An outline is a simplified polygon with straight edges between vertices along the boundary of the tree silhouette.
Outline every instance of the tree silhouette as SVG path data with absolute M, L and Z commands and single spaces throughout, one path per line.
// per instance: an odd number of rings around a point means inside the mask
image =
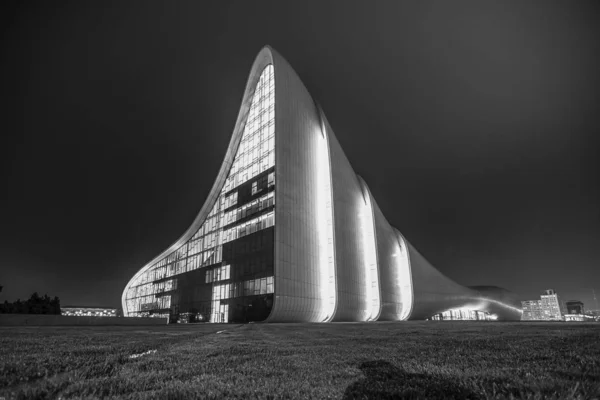
M 9 314 L 60 314 L 60 299 L 56 296 L 52 299 L 46 294 L 42 297 L 35 291 L 27 301 L 23 302 L 19 299 L 15 302 L 11 303 L 7 301 L 0 305 L 0 313 Z

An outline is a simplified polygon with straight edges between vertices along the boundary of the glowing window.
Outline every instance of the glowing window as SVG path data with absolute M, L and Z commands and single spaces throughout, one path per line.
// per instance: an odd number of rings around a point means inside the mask
M 170 296 L 162 296 L 164 304 L 153 303 L 158 286 L 151 284 L 156 280 L 220 262 L 222 258 L 222 244 L 247 234 L 274 225 L 274 217 L 272 213 L 267 217 L 254 219 L 248 224 L 223 231 L 224 226 L 236 221 L 239 214 L 235 212 L 225 214 L 224 209 L 238 205 L 238 192 L 235 188 L 264 171 L 274 166 L 274 70 L 272 65 L 268 65 L 263 70 L 256 85 L 238 148 L 219 198 L 216 201 L 203 224 L 188 242 L 146 270 L 134 279 L 125 293 L 125 316 L 140 311 L 141 304 L 148 304 L 148 311 L 155 307 L 170 308 Z M 211 320 L 223 320 L 216 314 L 228 314 L 218 302 L 213 302 Z M 257 201 L 255 207 L 245 206 L 244 211 L 252 213 L 257 212 L 264 203 L 268 206 L 273 205 L 273 200 Z M 219 279 L 229 279 L 230 273 L 228 265 L 224 270 L 219 269 L 218 275 Z M 265 186 L 254 181 L 252 189 L 253 194 L 260 192 Z M 275 183 L 272 172 L 269 176 L 269 186 Z M 206 281 L 213 281 L 214 276 L 207 274 Z M 213 291 L 213 300 L 217 294 Z

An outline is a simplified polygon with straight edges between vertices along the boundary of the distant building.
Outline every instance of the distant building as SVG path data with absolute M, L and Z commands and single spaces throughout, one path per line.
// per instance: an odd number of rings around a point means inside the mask
M 545 290 L 545 294 L 541 295 L 541 300 L 543 319 L 546 320 L 562 320 L 562 308 L 559 299 L 558 294 L 552 289 Z
M 600 310 L 589 310 L 585 312 L 585 314 L 591 316 L 595 317 L 599 317 L 600 315 Z
M 468 309 L 451 309 L 434 315 L 429 319 L 437 321 L 458 320 L 475 320 L 492 321 L 497 319 L 497 316 L 486 312 Z
M 536 321 L 554 321 L 563 320 L 564 311 L 559 299 L 558 293 L 551 289 L 547 289 L 541 296 L 540 300 L 534 300 L 522 301 L 523 314 L 521 320 Z
M 105 317 L 117 317 L 117 308 L 93 307 L 70 306 L 66 306 L 61 308 L 61 315 L 66 316 L 82 316 Z
M 580 301 L 576 300 L 566 301 L 567 314 L 584 314 L 584 303 Z
M 584 321 L 588 322 L 592 322 L 597 320 L 596 316 L 590 311 L 586 312 L 584 310 L 584 303 L 580 301 L 576 300 L 566 301 L 566 310 L 564 316 L 564 321 L 577 321 L 581 322 Z
M 586 320 L 588 320 L 600 322 L 600 310 L 587 310 L 584 315 L 586 318 Z
M 541 300 L 529 300 L 527 301 L 522 301 L 523 314 L 522 315 L 522 320 L 543 320 L 542 313 L 542 305 Z

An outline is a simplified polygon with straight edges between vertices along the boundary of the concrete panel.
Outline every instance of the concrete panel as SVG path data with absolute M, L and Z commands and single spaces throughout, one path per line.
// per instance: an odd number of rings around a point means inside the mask
M 476 296 L 475 292 L 467 288 L 456 283 L 444 275 L 432 266 L 409 242 L 405 240 L 408 250 L 412 277 L 414 296 L 414 301 L 410 319 L 424 319 L 449 309 L 469 306 L 472 299 Z
M 331 159 L 332 191 L 333 198 L 336 269 L 337 299 L 337 306 L 333 321 L 366 321 L 370 314 L 365 284 L 367 277 L 365 273 L 365 265 L 364 244 L 362 238 L 362 227 L 359 215 L 364 210 L 364 200 L 359 180 L 351 166 L 326 118 L 325 122 L 328 134 Z
M 365 258 L 364 262 L 365 274 L 367 278 L 365 285 L 368 301 L 367 305 L 369 313 L 367 321 L 375 321 L 379 318 L 381 311 L 381 292 L 379 272 L 378 247 L 374 217 L 374 210 L 372 204 L 372 196 L 366 182 L 359 176 L 358 176 L 362 191 L 364 202 L 364 206 L 362 211 L 359 216 L 361 223 L 361 231 Z
M 336 245 L 334 226 L 335 216 L 332 190 L 331 157 L 326 119 L 322 110 L 319 105 L 315 102 L 320 118 L 321 137 L 320 137 L 317 156 L 319 160 L 317 168 L 319 176 L 316 189 L 318 200 L 319 212 L 317 216 L 320 225 L 318 233 L 321 257 L 321 280 L 322 296 L 325 300 L 321 308 L 324 317 L 322 321 L 329 322 L 333 319 L 337 306 Z
M 305 87 L 289 64 L 278 54 L 271 50 L 273 59 L 275 83 L 275 172 L 276 176 L 275 239 L 275 292 L 273 309 L 267 321 L 272 322 L 303 321 L 310 322 L 321 322 L 325 316 L 321 313 L 322 296 L 320 264 L 321 257 L 317 233 L 319 229 L 317 195 L 314 189 L 318 179 L 318 143 L 321 132 L 319 115 L 314 103 Z
M 402 291 L 401 279 L 399 262 L 401 262 L 401 250 L 396 231 L 390 225 L 384 216 L 375 200 L 372 198 L 374 212 L 375 228 L 377 240 L 377 247 L 380 278 L 381 308 L 380 321 L 396 321 L 401 320 L 403 305 L 401 293 Z M 410 307 L 410 304 L 404 304 L 405 307 Z
M 456 283 L 433 267 L 410 243 L 406 242 L 409 250 L 410 261 L 414 292 L 414 304 L 410 319 L 423 319 L 450 309 L 462 308 L 483 311 L 496 315 L 499 320 L 520 320 L 521 308 L 517 295 L 505 289 L 489 286 L 466 287 Z

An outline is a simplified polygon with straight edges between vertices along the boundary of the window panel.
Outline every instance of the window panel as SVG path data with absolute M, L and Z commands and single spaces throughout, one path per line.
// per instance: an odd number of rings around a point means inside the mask
M 225 208 L 235 207 L 238 203 L 238 192 L 234 191 L 227 196 L 225 194 L 274 165 L 274 89 L 273 66 L 269 65 L 263 71 L 257 84 L 239 146 L 221 193 L 204 222 L 188 242 L 162 259 L 138 277 L 129 288 L 126 294 L 126 304 L 129 312 L 142 311 L 142 306 L 154 305 L 164 308 L 170 308 L 171 296 L 162 296 L 155 298 L 155 293 L 176 289 L 174 279 L 154 284 L 156 280 L 197 269 L 211 263 L 222 262 L 222 244 L 258 230 L 273 223 L 272 219 L 255 218 L 242 225 L 223 230 L 224 225 L 235 223 L 242 213 L 240 208 L 224 213 Z M 212 315 L 219 312 L 227 314 L 228 310 L 227 305 L 218 304 L 220 300 L 246 293 L 245 283 L 234 286 L 229 284 L 213 286 Z M 273 205 L 273 192 L 264 197 L 245 206 L 243 213 L 247 216 Z M 216 281 L 214 273 L 219 280 L 228 280 L 231 276 L 230 265 L 223 266 L 206 272 L 205 281 L 208 283 Z M 247 294 L 272 292 L 272 284 L 268 279 L 254 282 L 248 288 Z M 266 187 L 261 177 L 260 181 L 253 182 L 253 194 L 259 193 Z M 268 186 L 275 184 L 269 180 Z

